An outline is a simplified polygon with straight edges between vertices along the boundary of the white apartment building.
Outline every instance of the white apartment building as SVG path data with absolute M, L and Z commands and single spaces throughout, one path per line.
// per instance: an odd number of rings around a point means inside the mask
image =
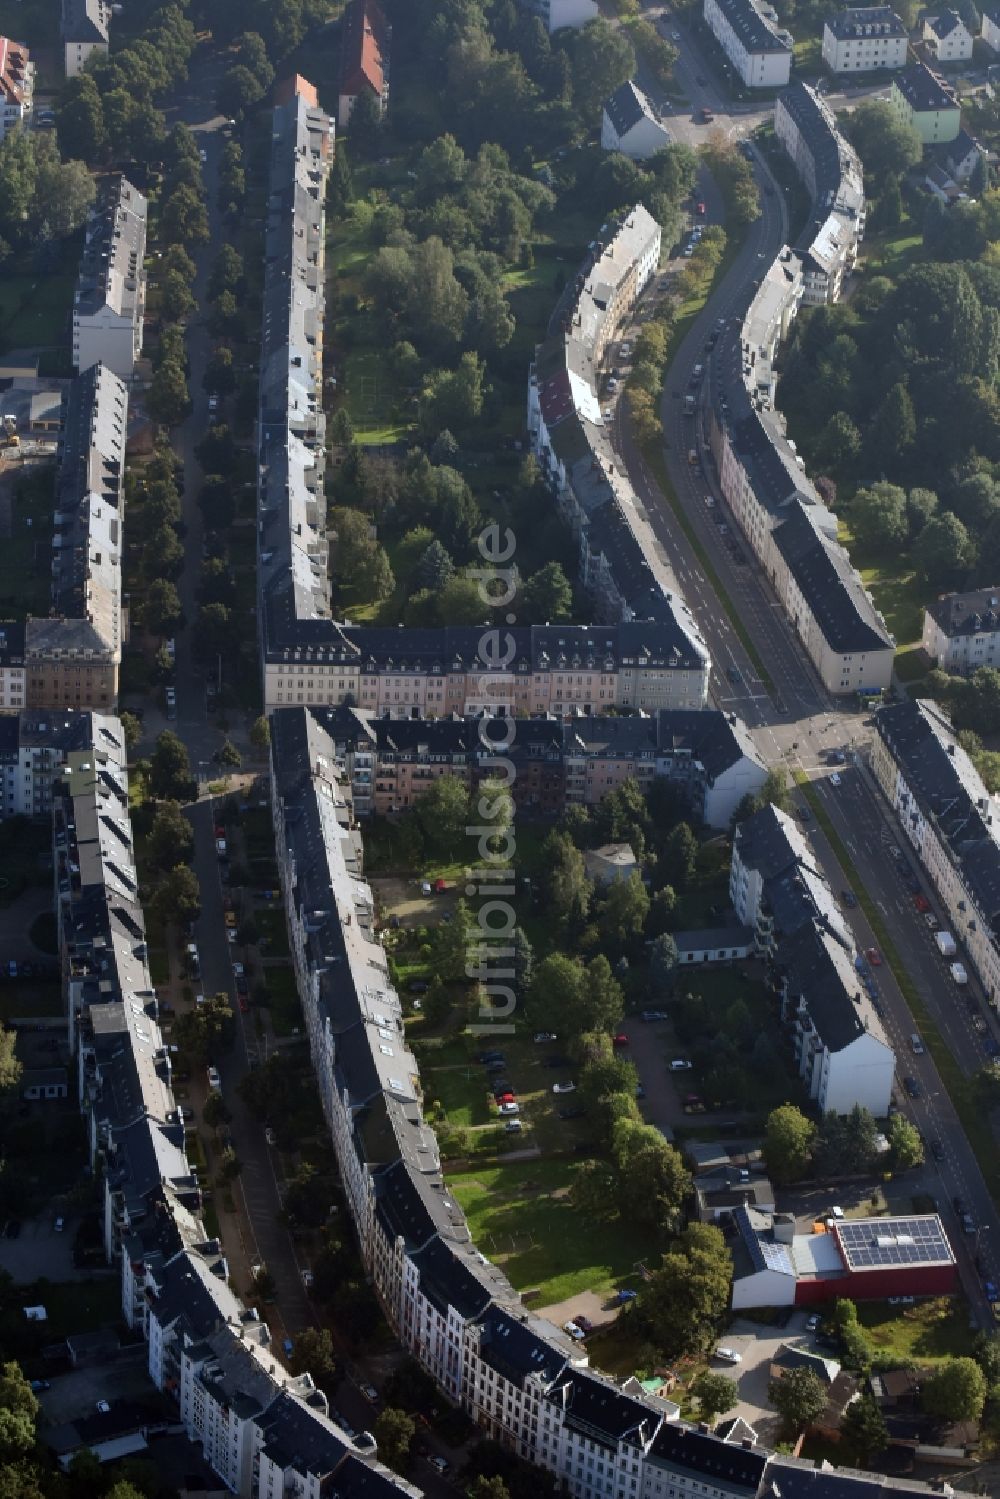
M 145 254 L 147 213 L 147 199 L 122 176 L 117 178 L 105 189 L 88 222 L 73 309 L 73 363 L 80 373 L 100 362 L 126 382 L 133 377 L 143 343 L 146 290 Z
M 745 86 L 776 88 L 789 84 L 792 55 L 792 40 L 788 32 L 779 28 L 774 10 L 764 3 L 755 4 L 753 0 L 704 0 L 703 18 Z
M 833 73 L 865 73 L 905 66 L 908 44 L 908 34 L 900 17 L 887 5 L 845 9 L 824 20 L 822 59 Z
M 935 63 L 944 64 L 967 61 L 972 58 L 974 39 L 958 12 L 950 9 L 944 9 L 936 15 L 924 18 L 922 30 L 922 39 L 929 56 Z
M 109 44 L 109 27 L 111 7 L 107 0 L 61 0 L 61 30 L 65 75 L 69 80 L 82 72 L 89 57 L 95 53 L 107 55 Z
M 35 67 L 27 47 L 0 35 L 0 139 L 4 138 L 8 131 L 19 125 L 30 115 L 33 105 Z
M 0 713 L 19 713 L 26 703 L 25 625 L 20 621 L 0 621 Z
M 835 302 L 841 295 L 844 278 L 853 271 L 867 220 L 862 165 L 855 151 L 838 129 L 832 110 L 815 90 L 798 81 L 777 98 L 774 119 L 776 137 L 791 159 L 814 204 L 814 212 L 796 243 L 802 274 L 802 301 L 806 306 Z
M 1000 54 L 1000 7 L 986 7 L 982 13 L 981 38 L 996 54 Z
M 921 643 L 923 650 L 938 667 L 952 675 L 970 675 L 982 666 L 1000 667 L 1000 583 L 993 587 L 968 592 L 943 595 L 925 610 Z
M 947 923 L 981 981 L 987 998 L 994 1007 L 1000 1006 L 1000 799 L 987 791 L 977 770 L 959 743 L 952 725 L 937 704 L 928 700 L 910 701 L 885 707 L 877 713 L 871 765 L 880 786 L 947 913 Z

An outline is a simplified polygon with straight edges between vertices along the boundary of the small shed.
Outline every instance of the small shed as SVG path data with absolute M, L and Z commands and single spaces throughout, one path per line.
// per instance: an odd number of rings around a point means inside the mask
M 596 849 L 585 852 L 584 858 L 587 874 L 596 884 L 607 885 L 612 884 L 620 880 L 627 880 L 640 869 L 632 845 L 622 842 L 608 844 Z

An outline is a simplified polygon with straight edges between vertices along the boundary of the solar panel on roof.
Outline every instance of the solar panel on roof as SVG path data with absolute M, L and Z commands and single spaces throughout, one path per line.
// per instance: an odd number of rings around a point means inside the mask
M 843 1249 L 848 1266 L 852 1270 L 933 1262 L 952 1262 L 953 1255 L 939 1218 L 933 1217 L 913 1219 L 881 1219 L 874 1221 L 838 1222 L 835 1231 Z

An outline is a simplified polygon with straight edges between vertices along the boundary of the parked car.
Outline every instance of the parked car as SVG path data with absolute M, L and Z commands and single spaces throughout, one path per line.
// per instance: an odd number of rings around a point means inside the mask
M 544 1032 L 538 1032 L 533 1037 L 534 1044 L 544 1044 L 553 1042 L 558 1039 L 556 1033 Z
M 520 1119 L 508 1119 L 505 1124 L 505 1133 L 520 1133 L 522 1129 L 522 1123 Z
M 640 1016 L 641 1021 L 648 1023 L 667 1020 L 668 1016 L 667 1012 L 662 1010 L 643 1010 Z
M 379 1400 L 379 1393 L 375 1387 L 369 1383 L 359 1385 L 359 1390 L 362 1396 L 371 1404 L 377 1404 Z
M 506 1117 L 511 1117 L 519 1115 L 519 1106 L 517 1102 L 512 1100 L 503 1102 L 499 1105 L 499 1115 Z
M 217 1069 L 214 1065 L 207 1066 L 207 1077 L 209 1088 L 214 1091 L 221 1091 L 221 1081 L 219 1073 Z
M 732 1364 L 737 1364 L 742 1362 L 742 1354 L 733 1348 L 726 1346 L 720 1346 L 715 1349 L 714 1357 L 722 1361 Z
M 552 1093 L 558 1095 L 575 1092 L 575 1082 L 570 1081 L 553 1084 Z
M 575 1321 L 567 1321 L 563 1326 L 563 1330 L 568 1333 L 570 1337 L 577 1341 L 583 1340 L 585 1335 L 583 1331 Z
M 848 889 L 841 890 L 841 897 L 844 904 L 847 908 L 852 909 L 857 906 L 857 900 L 853 892 Z
M 436 1469 L 439 1474 L 443 1475 L 450 1471 L 450 1462 L 440 1454 L 433 1454 L 428 1459 L 429 1465 Z
M 866 957 L 873 967 L 877 967 L 882 966 L 882 958 L 880 952 L 876 947 L 872 946 L 866 950 Z
M 913 1076 L 909 1075 L 903 1077 L 903 1085 L 909 1097 L 913 1099 L 920 1097 L 920 1091 L 918 1082 Z
M 693 1065 L 690 1060 L 682 1058 L 673 1058 L 670 1063 L 670 1070 L 673 1072 L 681 1072 L 691 1070 Z

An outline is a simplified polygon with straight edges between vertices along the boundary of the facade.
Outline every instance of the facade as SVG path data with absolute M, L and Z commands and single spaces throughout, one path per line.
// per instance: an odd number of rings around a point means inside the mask
M 823 1112 L 849 1113 L 859 1103 L 878 1117 L 886 1116 L 891 1098 L 895 1058 L 855 962 L 853 936 L 805 838 L 788 815 L 769 805 L 736 828 L 731 866 L 730 897 L 739 922 L 754 929 L 756 949 L 766 963 L 780 1001 L 782 1018 L 789 1032 L 800 1077 L 809 1094 Z
M 970 675 L 981 666 L 1000 667 L 1000 583 L 996 587 L 941 596 L 925 610 L 921 642 L 922 648 L 935 665 L 952 675 Z
M 342 131 L 346 129 L 355 100 L 364 91 L 376 100 L 380 114 L 388 103 L 391 30 L 377 0 L 350 0 L 342 20 L 341 64 L 338 91 L 338 123 Z M 309 102 L 312 108 L 318 107 L 314 93 Z
M 111 6 L 106 0 L 62 0 L 61 21 L 61 34 L 65 75 L 70 79 L 82 72 L 89 57 L 95 53 L 104 55 L 108 53 Z
M 929 69 L 924 63 L 918 63 L 902 70 L 894 76 L 889 101 L 893 110 L 902 121 L 915 129 L 922 143 L 926 146 L 952 141 L 958 136 L 961 126 L 961 113 L 958 100 Z
M 963 947 L 991 1005 L 1000 1005 L 1000 798 L 989 793 L 942 710 L 932 701 L 920 700 L 891 705 L 876 714 L 876 734 L 872 748 L 871 769 L 947 913 L 947 925 Z
M 766 767 L 744 724 L 733 716 L 712 710 L 690 711 L 662 709 L 649 714 L 603 716 L 578 712 L 517 719 L 509 725 L 499 752 L 484 716 L 412 717 L 396 718 L 345 706 L 310 710 L 331 738 L 350 781 L 355 815 L 391 815 L 408 809 L 439 776 L 449 774 L 473 785 L 496 772 L 497 753 L 513 767 L 512 793 L 519 810 L 529 815 L 559 815 L 569 804 L 593 805 L 631 778 L 645 791 L 658 776 L 681 789 L 698 819 L 720 829 L 727 828 L 742 798 L 757 794 L 766 779 Z
M 779 28 L 774 11 L 764 3 L 757 4 L 752 0 L 704 0 L 703 17 L 744 85 L 748 87 L 782 88 L 789 83 L 792 54 L 792 40 L 788 32 Z
M 527 422 L 532 447 L 558 506 L 578 542 L 579 575 L 602 622 L 648 620 L 673 631 L 677 645 L 677 673 L 669 706 L 700 707 L 707 701 L 710 664 L 706 648 L 646 514 L 613 451 L 598 396 L 602 364 L 644 288 L 658 269 L 662 230 L 641 204 L 603 227 L 574 283 L 569 286 L 552 319 L 550 336 L 537 348 L 528 383 Z
M 53 786 L 63 774 L 74 752 L 87 752 L 94 748 L 94 732 L 101 722 L 97 715 L 69 710 L 59 713 L 23 711 L 0 716 L 0 820 L 18 816 L 33 817 L 50 815 L 53 803 Z
M 924 19 L 922 30 L 922 38 L 929 57 L 934 63 L 943 64 L 966 61 L 972 58 L 974 40 L 957 11 L 947 9 Z
M 822 59 L 833 73 L 865 73 L 905 66 L 908 44 L 908 34 L 899 16 L 887 5 L 846 9 L 825 20 L 822 45 Z
M 20 621 L 0 621 L 0 714 L 21 712 L 27 701 L 27 676 L 25 652 L 25 624 Z
M 26 706 L 32 708 L 91 708 L 109 712 L 116 702 L 121 654 L 128 627 L 121 600 L 121 565 L 124 511 L 124 458 L 127 427 L 127 395 L 124 384 L 112 371 L 97 363 L 73 382 L 68 393 L 57 482 L 52 571 L 52 614 L 47 618 L 29 618 L 25 627 Z
M 603 105 L 601 143 L 603 149 L 619 152 L 633 160 L 645 160 L 669 144 L 671 137 L 646 94 L 631 80 L 621 85 Z
M 995 53 L 1000 54 L 1000 7 L 987 7 L 982 13 L 981 38 Z
M 864 231 L 866 215 L 862 165 L 856 153 L 837 128 L 836 121 L 827 103 L 809 86 L 798 82 L 780 95 L 775 105 L 775 133 L 809 193 L 815 209 L 795 247 L 801 259 L 803 284 L 802 300 L 807 306 L 839 300 L 844 278 L 853 270 Z
M 24 45 L 0 35 L 0 139 L 30 116 L 33 105 L 35 66 L 30 57 L 29 49 Z
M 570 28 L 577 29 L 597 18 L 600 12 L 596 0 L 520 0 L 522 7 L 539 16 L 550 34 L 562 28 Z
M 104 187 L 100 201 L 90 215 L 73 307 L 73 360 L 76 370 L 83 372 L 100 362 L 125 382 L 132 379 L 143 342 L 146 287 L 145 258 L 147 199 L 122 176 L 117 176 Z

